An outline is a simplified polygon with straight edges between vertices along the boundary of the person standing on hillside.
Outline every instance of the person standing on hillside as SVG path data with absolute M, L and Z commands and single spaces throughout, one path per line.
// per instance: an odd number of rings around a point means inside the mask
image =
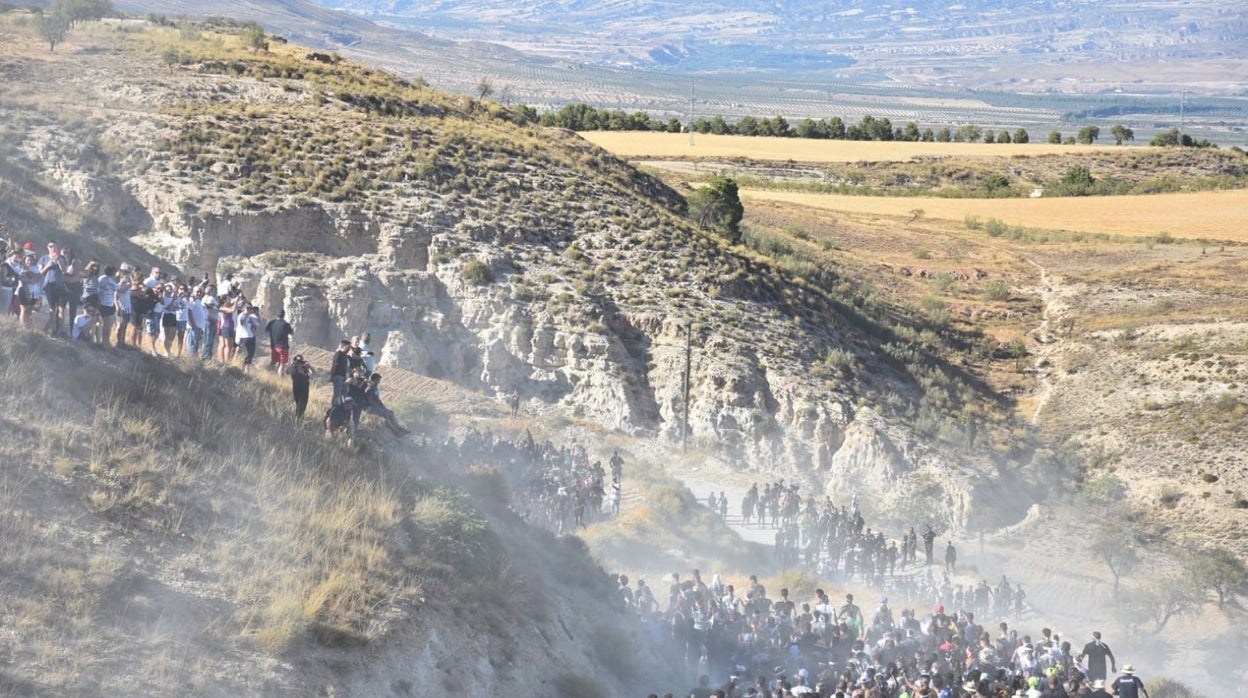
M 371 334 L 366 331 L 361 337 L 358 347 L 359 347 L 365 375 L 370 375 L 375 371 L 376 365 L 375 355 L 370 346 Z
M 44 298 L 49 310 L 49 316 L 44 330 L 52 336 L 60 335 L 63 319 L 67 326 L 74 321 L 74 316 L 63 316 L 63 307 L 67 302 L 68 287 L 66 283 L 66 260 L 62 257 L 60 249 L 54 241 L 47 244 L 48 254 L 38 260 L 39 271 L 43 276 Z
M 302 355 L 296 355 L 293 359 L 288 373 L 292 382 L 292 394 L 295 406 L 296 417 L 302 418 L 305 412 L 309 398 L 311 377 L 313 369 Z
M 351 348 L 351 340 L 344 339 L 339 342 L 339 346 L 333 355 L 329 372 L 330 381 L 333 387 L 333 392 L 331 404 L 335 405 L 341 402 L 346 393 L 345 389 L 350 369 L 350 359 L 349 352 Z
M 346 396 L 352 398 L 353 410 L 350 432 L 353 437 L 358 430 L 359 422 L 363 411 L 368 403 L 368 395 L 369 383 L 362 374 L 362 369 L 353 368 L 345 385 Z
M 957 552 L 955 547 L 950 539 L 947 543 L 945 551 L 945 558 L 946 572 L 951 574 L 955 572 L 957 557 Z
M 103 344 L 108 344 L 112 335 L 113 323 L 116 313 L 116 295 L 119 287 L 116 268 L 111 265 L 106 265 L 96 280 L 98 324 L 97 341 Z
M 163 286 L 161 296 L 157 306 L 160 319 L 159 323 L 163 350 L 160 355 L 166 358 L 170 357 L 177 326 L 177 311 L 181 302 L 177 295 L 175 284 L 169 283 Z
M 206 328 L 208 321 L 208 310 L 203 301 L 203 290 L 196 287 L 187 306 L 187 355 L 193 358 L 198 358 L 202 351 L 206 336 Z
M 21 261 L 21 265 L 17 270 L 18 285 L 16 293 L 19 310 L 19 321 L 22 326 L 27 328 L 31 326 L 33 316 L 42 298 L 42 276 L 36 266 L 36 255 L 33 250 L 25 252 Z
M 926 566 L 931 566 L 933 562 L 934 542 L 937 535 L 929 524 L 922 535 L 925 552 L 925 562 Z
M 1092 632 L 1093 640 L 1085 645 L 1076 659 L 1076 663 L 1082 663 L 1086 656 L 1087 662 L 1087 676 L 1089 681 L 1104 680 L 1108 677 L 1106 662 L 1107 658 L 1109 663 L 1109 671 L 1117 672 L 1116 661 L 1111 649 L 1102 641 L 1102 637 L 1099 631 Z
M 238 295 L 228 292 L 223 300 L 219 299 L 218 311 L 219 315 L 218 331 L 219 345 L 218 360 L 225 365 L 232 361 L 236 351 L 236 320 L 241 311 Z
M 133 317 L 133 281 L 132 276 L 133 268 L 128 262 L 120 264 L 117 288 L 115 292 L 116 320 L 117 330 L 113 339 L 114 344 L 119 348 L 125 348 L 129 328 Z
M 274 318 L 267 323 L 266 328 L 270 342 L 270 369 L 275 368 L 279 376 L 285 376 L 289 359 L 290 339 L 295 332 L 293 326 L 285 320 L 284 310 L 279 310 Z
M 1123 669 L 1121 675 L 1111 684 L 1112 692 L 1120 698 L 1139 698 L 1141 692 L 1145 698 L 1149 698 L 1149 695 L 1142 681 L 1134 675 L 1135 673 L 1134 667 L 1130 664 L 1126 664 Z
M 11 313 L 13 304 L 15 288 L 17 284 L 17 271 L 20 267 L 20 261 L 15 251 L 8 251 L 7 242 L 4 238 L 0 238 L 0 315 L 7 315 Z
M 253 304 L 248 303 L 242 314 L 236 319 L 236 336 L 239 347 L 244 351 L 243 368 L 244 373 L 250 372 L 256 352 L 256 337 L 261 325 L 261 320 L 258 314 L 258 308 Z
M 218 331 L 220 319 L 220 312 L 217 300 L 210 287 L 205 292 L 203 303 L 205 309 L 206 321 L 204 328 L 204 337 L 202 346 L 201 359 L 207 361 L 213 359 L 216 352 Z

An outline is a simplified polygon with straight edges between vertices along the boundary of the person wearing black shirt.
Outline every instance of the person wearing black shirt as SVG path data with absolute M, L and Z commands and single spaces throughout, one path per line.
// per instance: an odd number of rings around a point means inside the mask
M 332 404 L 339 404 L 346 395 L 346 384 L 350 367 L 349 350 L 351 345 L 349 340 L 342 339 L 338 349 L 333 356 L 329 375 L 333 388 Z
M 363 410 L 368 406 L 368 397 L 367 393 L 369 385 L 359 369 L 352 369 L 351 374 L 345 385 L 346 397 L 352 398 L 353 409 L 352 413 L 351 430 L 352 437 L 356 433 Z
M 297 417 L 302 418 L 305 412 L 309 398 L 311 376 L 313 369 L 302 355 L 296 355 L 292 360 L 289 373 L 292 383 L 292 394 L 295 405 L 295 412 Z
M 285 310 L 279 310 L 274 318 L 267 323 L 266 328 L 270 342 L 270 368 L 276 368 L 278 376 L 285 375 L 289 361 L 290 339 L 295 332 L 293 326 L 285 320 Z
M 1093 631 L 1093 640 L 1085 645 L 1076 659 L 1076 662 L 1082 662 L 1085 657 L 1087 658 L 1087 678 L 1091 681 L 1107 679 L 1107 671 L 1106 660 L 1109 660 L 1109 670 L 1116 672 L 1116 662 L 1113 654 L 1108 645 L 1102 642 L 1100 631 Z

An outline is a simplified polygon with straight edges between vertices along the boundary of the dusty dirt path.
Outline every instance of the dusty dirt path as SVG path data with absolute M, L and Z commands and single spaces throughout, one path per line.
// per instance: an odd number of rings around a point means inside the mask
M 1034 369 L 1038 385 L 1035 403 L 1029 416 L 1029 423 L 1034 426 L 1038 424 L 1043 410 L 1053 396 L 1054 386 L 1052 379 L 1053 359 L 1061 348 L 1058 344 L 1059 338 L 1053 331 L 1054 319 L 1058 313 L 1055 302 L 1058 293 L 1048 270 L 1032 259 L 1025 260 L 1038 269 L 1040 285 L 1037 291 L 1044 305 L 1040 325 L 1032 332 L 1039 344 L 1035 353 Z

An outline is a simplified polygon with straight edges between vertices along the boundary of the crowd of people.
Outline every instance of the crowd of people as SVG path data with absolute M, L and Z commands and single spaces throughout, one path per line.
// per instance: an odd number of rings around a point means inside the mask
M 416 444 L 431 461 L 459 467 L 475 464 L 495 465 L 506 475 L 513 493 L 511 506 L 526 522 L 560 533 L 569 532 L 605 517 L 619 514 L 621 502 L 624 460 L 617 450 L 604 466 L 601 460 L 591 460 L 585 448 L 579 445 L 559 446 L 549 441 L 537 442 L 527 430 L 521 438 L 512 439 L 470 428 L 460 440 L 450 437 L 442 440 L 422 439 Z
M 146 271 L 128 263 L 101 266 L 99 260 L 78 258 L 71 246 L 48 242 L 41 252 L 33 241 L 17 244 L 0 236 L 0 313 L 15 314 L 23 327 L 91 345 L 145 351 L 156 357 L 181 357 L 239 365 L 247 373 L 255 366 L 259 337 L 268 336 L 270 369 L 291 379 L 296 416 L 303 417 L 307 407 L 314 370 L 302 355 L 290 356 L 295 329 L 280 309 L 267 321 L 260 316 L 261 308 L 245 295 L 240 282 L 228 276 L 220 286 L 208 277 L 182 279 L 168 275 L 157 265 Z M 375 413 L 396 436 L 409 433 L 382 400 L 379 375 L 366 335 L 342 341 L 329 372 L 335 393 L 323 419 L 328 437 L 345 428 L 354 437 L 363 413 Z
M 695 569 L 686 577 L 672 573 L 664 602 L 639 578 L 633 587 L 626 576 L 618 576 L 618 601 L 636 612 L 652 643 L 664 654 L 684 657 L 691 670 L 701 674 L 695 687 L 683 693 L 666 695 L 696 698 L 719 698 L 816 696 L 820 698 L 977 698 L 1023 696 L 1030 698 L 1108 697 L 1108 688 L 1121 698 L 1148 696 L 1130 663 L 1119 669 L 1112 651 L 1096 630 L 1079 649 L 1046 627 L 1034 636 L 1001 620 L 994 629 L 980 624 L 974 611 L 937 604 L 924 613 L 908 608 L 896 612 L 884 596 L 873 609 L 861 607 L 851 593 L 836 602 L 821 588 L 810 599 L 793 599 L 787 588 L 772 596 L 754 575 L 740 591 L 716 575 L 708 581 Z
M 616 575 L 618 602 L 636 614 L 642 631 L 662 655 L 682 658 L 692 676 L 702 677 L 690 691 L 671 695 L 788 698 L 795 696 L 878 698 L 1026 696 L 1030 698 L 1068 698 L 1105 695 L 1104 687 L 1119 683 L 1118 695 L 1130 698 L 1138 681 L 1129 665 L 1117 680 L 1106 683 L 1117 662 L 1097 632 L 1081 650 L 1046 627 L 1034 635 L 1013 625 L 1021 611 L 1022 588 L 1002 577 L 998 583 L 959 584 L 947 550 L 943 567 L 936 559 L 934 529 L 904 531 L 899 545 L 868 526 L 855 501 L 838 508 L 828 499 L 800 498 L 796 487 L 780 482 L 749 490 L 741 519 L 759 526 L 757 516 L 745 517 L 746 508 L 766 514 L 763 522 L 797 541 L 801 559 L 821 579 L 881 586 L 885 593 L 898 593 L 907 608 L 895 612 L 885 596 L 873 610 L 860 607 L 850 593 L 837 603 L 821 588 L 808 600 L 793 599 L 786 588 L 773 597 L 755 575 L 740 591 L 717 575 L 706 581 L 697 569 L 686 577 L 674 572 L 659 593 L 643 580 Z M 585 448 L 536 441 L 530 433 L 511 439 L 470 428 L 460 439 L 421 439 L 416 444 L 429 458 L 455 468 L 475 464 L 496 465 L 514 487 L 513 508 L 530 523 L 564 533 L 619 512 L 623 459 L 615 452 L 606 465 L 590 457 Z M 710 494 L 705 503 L 726 516 L 724 494 Z M 999 619 L 993 629 L 980 624 L 979 617 Z M 855 572 L 859 565 L 874 571 L 866 576 Z
M 72 247 L 49 242 L 41 254 L 32 241 L 18 246 L 0 237 L 0 310 L 17 315 L 22 326 L 81 342 L 141 350 L 164 357 L 183 356 L 230 363 L 238 359 L 246 372 L 255 364 L 258 337 L 263 327 L 270 337 L 271 364 L 284 372 L 293 330 L 280 311 L 266 323 L 260 317 L 260 308 L 245 295 L 239 282 L 229 278 L 219 286 L 209 277 L 180 279 L 167 274 L 157 265 L 146 271 L 125 261 L 115 266 L 77 257 Z

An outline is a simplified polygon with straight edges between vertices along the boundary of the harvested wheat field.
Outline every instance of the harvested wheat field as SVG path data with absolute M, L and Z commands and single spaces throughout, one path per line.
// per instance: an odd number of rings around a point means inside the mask
M 579 134 L 586 140 L 623 158 L 743 158 L 764 161 L 836 162 L 892 162 L 921 157 L 981 157 L 985 158 L 1057 154 L 1077 155 L 1124 148 L 1107 144 L 1086 146 L 1039 143 L 1015 144 L 857 141 L 694 134 L 691 146 L 689 133 L 615 132 L 596 131 Z
M 1242 190 L 1136 196 L 1041 198 L 1035 199 L 957 199 L 926 197 L 872 197 L 750 189 L 742 191 L 743 200 L 767 200 L 853 213 L 913 218 L 916 210 L 922 210 L 922 217 L 958 221 L 977 216 L 983 221 L 996 218 L 1008 225 L 1042 229 L 1143 237 L 1153 237 L 1166 233 L 1176 238 L 1241 242 L 1248 241 L 1243 212 L 1248 208 L 1248 190 Z

